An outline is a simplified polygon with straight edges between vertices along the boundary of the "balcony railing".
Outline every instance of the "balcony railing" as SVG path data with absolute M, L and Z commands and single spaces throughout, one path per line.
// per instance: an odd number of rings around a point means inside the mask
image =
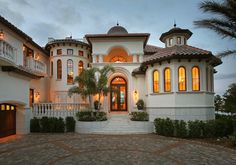
M 64 118 L 68 116 L 75 116 L 77 112 L 86 109 L 88 106 L 88 104 L 80 103 L 35 103 L 37 104 L 33 104 L 33 116 L 36 117 L 45 117 L 43 116 L 52 117 L 60 117 Z
M 35 58 L 30 57 L 26 57 L 26 59 L 24 65 L 25 67 L 34 71 L 41 73 L 46 74 L 46 64 L 38 60 L 33 59 Z
M 16 64 L 16 49 L 12 46 L 6 42 L 2 40 L 0 40 L 0 57 L 1 57 L 7 61 L 8 62 L 10 62 Z

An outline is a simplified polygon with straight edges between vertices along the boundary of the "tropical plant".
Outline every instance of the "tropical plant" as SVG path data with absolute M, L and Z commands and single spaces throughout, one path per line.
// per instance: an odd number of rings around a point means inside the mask
M 199 7 L 203 12 L 215 14 L 215 17 L 194 21 L 194 23 L 197 27 L 211 29 L 224 38 L 229 37 L 227 38 L 236 39 L 236 0 L 223 0 L 223 2 L 214 1 L 210 0 L 207 0 L 200 3 L 200 7 Z M 219 53 L 218 57 L 223 57 L 234 54 L 236 53 L 236 50 L 226 50 L 226 51 Z
M 141 99 L 139 99 L 136 104 L 138 109 L 139 110 L 143 110 L 144 108 L 144 101 Z
M 102 68 L 103 69 L 94 68 L 86 69 L 82 71 L 80 75 L 75 78 L 74 82 L 78 84 L 77 85 L 70 88 L 68 92 L 69 96 L 70 96 L 75 93 L 80 95 L 85 98 L 89 97 L 89 108 L 92 109 L 92 96 L 96 95 L 97 93 L 98 97 L 98 100 L 99 104 L 97 105 L 101 105 L 100 101 L 101 99 L 101 95 L 107 95 L 107 92 L 108 94 L 110 88 L 107 85 L 108 80 L 107 75 L 110 71 L 114 72 L 114 68 L 109 65 L 107 65 Z M 98 72 L 99 76 L 96 76 Z M 98 109 L 100 109 L 100 106 L 98 106 Z

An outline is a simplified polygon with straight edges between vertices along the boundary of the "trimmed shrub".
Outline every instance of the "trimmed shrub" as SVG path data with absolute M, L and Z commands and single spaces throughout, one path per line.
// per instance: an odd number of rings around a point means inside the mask
M 215 136 L 218 137 L 223 137 L 233 133 L 232 121 L 229 119 L 219 119 L 215 120 L 215 125 L 216 129 Z
M 149 116 L 147 112 L 131 112 L 130 114 L 132 122 L 133 121 L 148 121 L 149 120 Z
M 96 121 L 106 121 L 107 119 L 107 114 L 104 112 L 95 112 L 94 115 L 96 119 Z
M 65 126 L 64 119 L 60 117 L 60 118 L 55 120 L 56 122 L 55 128 L 55 132 L 59 133 L 63 133 L 65 130 Z
M 205 124 L 204 122 L 203 129 L 203 137 L 211 138 L 215 137 L 216 132 L 215 121 L 216 120 L 209 120 L 208 122 L 207 120 Z
M 165 124 L 163 124 L 165 119 L 157 118 L 154 120 L 155 131 L 157 134 L 162 135 L 163 135 L 164 127 L 163 129 L 164 125 Z
M 187 125 L 185 121 L 181 120 L 175 120 L 174 123 L 174 128 L 175 132 L 174 130 L 174 136 L 183 138 L 187 137 Z
M 72 117 L 66 117 L 66 132 L 75 132 L 75 124 L 76 122 L 74 118 Z
M 188 126 L 189 134 L 188 132 L 189 137 L 194 138 L 198 138 L 202 137 L 204 123 L 201 121 L 195 120 L 197 121 L 190 121 L 188 122 Z
M 40 120 L 40 129 L 41 127 L 40 132 L 41 132 L 45 133 L 50 132 L 50 126 L 48 125 L 50 125 L 48 117 L 42 117 Z
M 236 133 L 235 131 L 231 137 L 230 135 L 230 139 L 233 146 L 236 146 Z
M 34 118 L 30 120 L 30 132 L 40 132 L 40 120 L 34 117 Z
M 164 119 L 163 133 L 164 136 L 174 136 L 174 125 L 172 121 L 168 118 L 165 120 Z

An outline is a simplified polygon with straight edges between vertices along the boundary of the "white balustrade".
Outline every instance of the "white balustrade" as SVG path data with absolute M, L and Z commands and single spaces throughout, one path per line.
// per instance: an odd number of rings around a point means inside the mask
M 33 59 L 35 58 L 30 57 L 26 57 L 26 62 L 24 66 L 34 71 L 46 74 L 46 64 L 41 61 L 37 60 Z
M 60 117 L 64 118 L 68 116 L 75 116 L 77 112 L 78 112 L 87 108 L 88 106 L 88 104 L 82 103 L 37 103 L 33 104 L 33 117 L 45 117 L 43 116 L 52 117 Z
M 12 46 L 3 40 L 0 40 L 0 57 L 2 57 L 7 60 L 11 62 L 16 63 L 16 49 Z

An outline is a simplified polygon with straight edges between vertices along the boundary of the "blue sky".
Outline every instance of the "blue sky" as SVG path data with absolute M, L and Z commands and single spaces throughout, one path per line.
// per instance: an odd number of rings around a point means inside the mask
M 172 28 L 175 19 L 178 27 L 190 29 L 193 33 L 192 37 L 189 40 L 188 44 L 193 46 L 212 51 L 215 54 L 224 50 L 236 48 L 236 41 L 227 38 L 223 39 L 213 32 L 209 30 L 196 28 L 193 24 L 193 21 L 211 16 L 211 15 L 202 13 L 198 7 L 200 1 L 196 0 L 0 0 L 0 14 L 16 26 L 32 37 L 37 43 L 43 46 L 47 43 L 47 37 L 60 38 L 64 38 L 72 34 L 73 38 L 82 38 L 85 34 L 92 33 L 106 33 L 109 29 L 111 27 L 115 25 L 117 21 L 130 32 L 146 32 L 151 34 L 148 44 L 164 47 L 164 44 L 159 41 L 160 35 Z M 230 83 L 236 82 L 236 56 L 223 59 L 223 64 L 215 68 L 218 72 L 215 76 L 215 92 L 218 94 L 223 94 Z

